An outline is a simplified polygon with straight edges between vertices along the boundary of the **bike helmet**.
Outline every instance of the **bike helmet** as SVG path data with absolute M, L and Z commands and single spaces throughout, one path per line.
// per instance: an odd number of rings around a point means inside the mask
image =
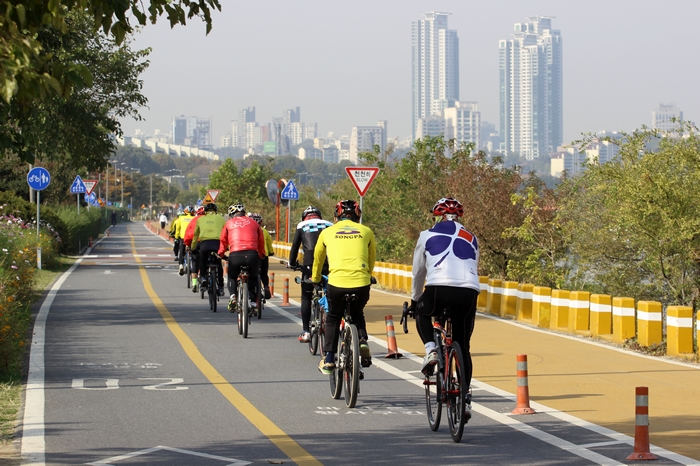
M 186 214 L 188 215 L 193 213 L 193 211 L 192 207 L 188 205 L 189 206 L 185 206 L 183 210 L 184 214 Z
M 205 205 L 204 210 L 206 212 L 217 212 L 217 207 L 215 203 L 209 203 Z
M 203 215 L 205 212 L 205 206 L 201 205 L 196 208 L 196 215 Z
M 337 203 L 335 211 L 335 216 L 339 219 L 349 218 L 356 221 L 361 217 L 361 210 L 358 203 L 353 200 L 343 200 Z
M 440 199 L 435 205 L 432 210 L 433 216 L 442 216 L 446 218 L 453 219 L 463 216 L 464 213 L 462 204 L 454 198 L 449 197 Z
M 322 218 L 320 210 L 313 206 L 308 206 L 302 213 L 301 217 L 303 222 L 305 219 L 309 218 L 311 219 L 316 218 L 320 219 Z
M 262 221 L 263 219 L 261 214 L 257 213 L 253 213 L 250 215 L 253 220 L 254 220 L 260 225 L 262 225 Z
M 184 210 L 179 210 L 178 209 L 177 214 L 178 217 L 184 215 Z
M 236 204 L 229 206 L 228 211 L 229 216 L 233 216 L 239 214 L 244 214 L 246 213 L 244 205 L 240 203 L 236 203 Z

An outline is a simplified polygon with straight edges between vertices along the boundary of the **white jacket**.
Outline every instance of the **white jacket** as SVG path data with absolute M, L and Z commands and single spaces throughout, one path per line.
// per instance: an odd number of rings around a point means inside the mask
M 421 233 L 414 251 L 412 271 L 413 275 L 412 298 L 416 302 L 423 292 L 423 286 L 447 286 L 469 288 L 480 291 L 478 268 L 479 252 L 477 238 L 456 221 L 444 220 Z

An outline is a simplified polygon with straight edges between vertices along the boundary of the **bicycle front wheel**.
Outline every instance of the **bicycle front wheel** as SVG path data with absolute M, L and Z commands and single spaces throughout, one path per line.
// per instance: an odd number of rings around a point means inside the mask
M 256 297 L 257 315 L 257 319 L 261 319 L 262 315 L 263 307 L 263 305 L 262 280 L 258 280 L 258 284 Z
M 360 363 L 359 340 L 359 335 L 355 324 L 350 324 L 344 334 L 345 343 L 344 348 L 345 361 L 344 376 L 345 400 L 347 408 L 354 408 L 356 404 L 359 391 L 359 375 L 361 368 Z
M 447 364 L 447 379 L 445 382 L 447 390 L 446 397 L 447 408 L 450 431 L 453 441 L 457 443 L 461 441 L 466 420 L 465 409 L 465 399 L 468 389 L 465 385 L 466 381 L 464 362 L 460 346 L 457 342 L 453 342 L 452 346 L 449 350 Z
M 442 395 L 444 379 L 442 372 L 436 367 L 433 374 L 425 376 L 424 385 L 425 391 L 427 418 L 428 416 L 429 425 L 432 431 L 437 431 L 440 425 L 442 409 Z
M 239 295 L 239 299 L 241 303 L 240 311 L 242 322 L 242 332 L 243 338 L 247 338 L 248 334 L 249 319 L 250 305 L 248 291 L 248 287 L 247 283 L 244 283 L 241 288 L 242 295 Z
M 185 256 L 185 275 L 187 284 L 187 288 L 190 289 L 191 287 L 191 256 L 188 252 Z
M 343 367 L 341 367 L 341 355 L 344 350 L 344 344 L 341 332 L 341 338 L 339 338 L 335 356 L 335 368 L 332 373 L 329 377 L 330 381 L 330 385 L 331 395 L 333 399 L 339 399 L 342 393 L 343 385 Z

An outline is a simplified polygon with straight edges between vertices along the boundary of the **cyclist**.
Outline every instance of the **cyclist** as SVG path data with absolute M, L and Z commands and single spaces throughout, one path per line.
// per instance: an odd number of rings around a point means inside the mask
M 184 253 L 185 247 L 183 239 L 188 224 L 194 217 L 194 209 L 190 206 L 186 206 L 183 210 L 184 215 L 177 219 L 176 234 L 176 240 L 179 240 L 178 252 L 179 274 L 183 276 L 185 272 L 184 267 Z
M 201 276 L 206 275 L 208 266 L 207 262 L 211 253 L 216 253 L 219 249 L 220 243 L 219 239 L 226 220 L 221 216 L 217 214 L 217 205 L 211 202 L 204 207 L 205 214 L 197 220 L 194 230 L 191 246 L 193 250 L 199 248 L 198 268 Z M 220 260 L 218 260 L 218 279 L 217 288 L 220 296 L 224 296 L 224 289 L 223 268 Z M 192 288 L 195 292 L 198 284 L 195 277 Z
M 177 237 L 177 233 L 178 221 L 180 217 L 184 215 L 184 210 L 178 210 L 176 218 L 172 222 L 170 226 L 170 237 L 174 239 L 173 250 L 175 257 L 174 261 L 178 261 L 179 257 L 179 240 Z
M 195 209 L 195 217 L 188 223 L 183 239 L 186 248 L 190 250 L 191 258 L 190 269 L 191 273 L 192 287 L 193 292 L 197 293 L 197 278 L 199 270 L 199 249 L 191 248 L 194 235 L 194 230 L 198 220 L 205 214 L 205 206 L 201 205 Z
M 376 244 L 373 230 L 359 223 L 361 212 L 358 202 L 351 200 L 342 200 L 336 205 L 335 214 L 336 223 L 321 232 L 315 245 L 311 280 L 315 283 L 320 283 L 322 270 L 327 256 L 330 272 L 328 277 L 327 296 L 330 303 L 330 309 L 326 319 L 326 331 L 327 337 L 324 341 L 325 360 L 319 361 L 319 370 L 324 374 L 329 375 L 335 367 L 334 359 L 340 332 L 340 323 L 346 307 L 344 295 L 350 293 L 357 297 L 350 305 L 350 315 L 359 332 L 361 363 L 363 367 L 369 367 L 371 363 L 371 355 L 367 340 L 366 324 L 363 310 L 369 299 L 372 274 L 375 262 Z
M 478 273 L 479 252 L 477 238 L 458 222 L 458 218 L 463 216 L 463 205 L 454 198 L 442 198 L 433 206 L 432 213 L 437 223 L 431 228 L 421 232 L 414 251 L 413 264 L 413 280 L 411 310 L 415 313 L 417 330 L 425 346 L 426 353 L 422 369 L 423 373 L 430 373 L 437 362 L 436 345 L 433 339 L 432 315 L 446 306 L 450 306 L 461 311 L 451 313 L 453 340 L 459 343 L 464 359 L 467 390 L 472 379 L 472 363 L 470 353 L 470 340 L 474 326 L 476 311 L 476 303 L 480 288 Z M 471 416 L 471 392 L 468 393 L 465 405 L 468 421 Z
M 220 233 L 220 243 L 218 255 L 223 257 L 228 252 L 228 285 L 230 296 L 228 308 L 232 313 L 236 310 L 237 298 L 237 278 L 242 266 L 247 265 L 249 272 L 249 291 L 252 296 L 257 296 L 258 269 L 260 260 L 265 254 L 265 244 L 264 237 L 261 227 L 252 219 L 246 216 L 245 205 L 238 203 L 228 207 L 229 219 Z M 255 304 L 255 299 L 251 303 L 251 309 Z
M 271 235 L 262 224 L 263 219 L 261 214 L 257 213 L 249 213 L 248 215 L 256 221 L 261 228 L 264 237 L 265 247 L 265 256 L 261 259 L 260 268 L 261 279 L 264 289 L 263 291 L 265 299 L 271 299 L 271 292 L 269 286 L 269 277 L 268 273 L 269 267 L 269 257 L 274 255 L 274 248 L 273 250 Z
M 315 206 L 309 206 L 302 212 L 301 219 L 302 221 L 297 225 L 290 252 L 289 265 L 294 268 L 299 266 L 297 259 L 299 248 L 303 246 L 303 259 L 301 267 L 302 276 L 301 291 L 301 298 L 302 332 L 298 339 L 302 343 L 309 342 L 311 337 L 310 332 L 311 304 L 313 292 L 313 284 L 304 283 L 303 279 L 311 277 L 312 266 L 314 259 L 314 251 L 319 235 L 324 229 L 333 225 L 330 221 L 323 220 L 321 213 Z M 328 266 L 326 261 L 322 271 L 323 275 L 328 275 Z

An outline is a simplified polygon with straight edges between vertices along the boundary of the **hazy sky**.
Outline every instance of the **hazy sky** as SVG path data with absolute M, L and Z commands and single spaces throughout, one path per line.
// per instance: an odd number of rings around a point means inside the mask
M 213 14 L 213 31 L 206 37 L 204 26 L 198 20 L 171 30 L 164 17 L 156 26 L 149 25 L 136 37 L 133 48 L 152 47 L 149 68 L 142 76 L 150 108 L 141 110 L 145 121 L 122 120 L 126 136 L 136 129 L 169 131 L 173 115 L 184 115 L 213 118 L 213 145 L 218 148 L 221 135 L 230 131 L 230 123 L 242 108 L 255 106 L 258 123 L 267 123 L 287 109 L 300 106 L 302 122 L 318 123 L 319 136 L 349 134 L 353 126 L 375 124 L 379 120 L 388 120 L 389 138 L 411 135 L 411 23 L 431 11 L 451 12 L 447 26 L 458 32 L 460 52 L 460 100 L 477 101 L 484 121 L 498 123 L 498 40 L 509 38 L 514 23 L 524 21 L 527 16 L 554 16 L 553 27 L 561 31 L 563 40 L 564 139 L 567 143 L 584 133 L 602 130 L 632 130 L 650 122 L 652 109 L 662 102 L 675 102 L 687 119 L 697 121 L 700 108 L 700 42 L 697 35 L 700 1 L 694 0 L 551 0 L 428 1 L 410 0 L 221 0 L 222 12 Z

